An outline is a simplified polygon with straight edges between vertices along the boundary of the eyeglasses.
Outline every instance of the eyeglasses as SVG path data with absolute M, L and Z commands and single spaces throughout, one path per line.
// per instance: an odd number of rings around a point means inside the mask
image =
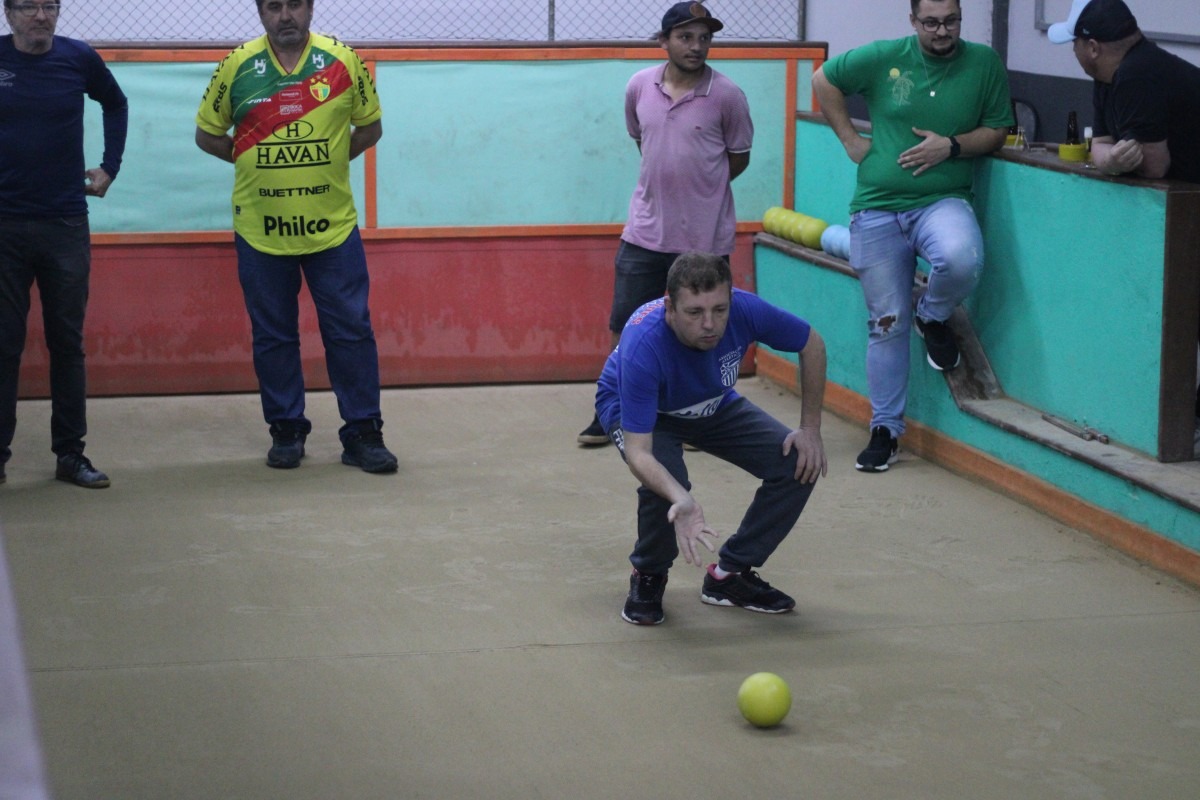
M 61 3 L 48 3 L 44 4 L 26 3 L 16 5 L 8 6 L 9 9 L 23 17 L 30 18 L 36 17 L 39 11 L 44 12 L 47 17 L 57 17 L 61 8 Z
M 962 21 L 960 17 L 950 17 L 943 20 L 932 18 L 921 19 L 919 21 L 924 30 L 928 32 L 936 32 L 939 28 L 944 26 L 949 31 L 957 30 L 960 26 Z

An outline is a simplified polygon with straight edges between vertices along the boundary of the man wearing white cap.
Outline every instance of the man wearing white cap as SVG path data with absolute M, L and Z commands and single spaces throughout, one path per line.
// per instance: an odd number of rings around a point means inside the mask
M 1200 68 L 1166 51 L 1144 37 L 1132 12 L 1123 0 L 1074 0 L 1068 19 L 1050 26 L 1047 38 L 1055 44 L 1073 43 L 1074 55 L 1083 69 L 1094 81 L 1094 135 L 1091 154 L 1098 169 L 1113 176 L 1129 173 L 1139 177 L 1177 179 L 1200 183 Z

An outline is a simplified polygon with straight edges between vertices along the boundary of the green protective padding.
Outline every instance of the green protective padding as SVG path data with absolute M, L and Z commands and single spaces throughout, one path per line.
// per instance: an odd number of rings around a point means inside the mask
M 217 62 L 209 63 L 112 63 L 108 65 L 129 100 L 129 132 L 121 171 L 104 199 L 89 198 L 89 213 L 92 232 L 116 233 L 232 230 L 233 166 L 202 152 L 195 144 L 195 114 Z M 97 103 L 85 100 L 85 156 L 88 167 L 99 166 L 103 150 L 102 113 Z M 351 163 L 351 178 L 360 224 L 364 224 L 364 196 L 363 159 Z
M 624 90 L 631 74 L 658 62 L 629 61 L 408 62 L 379 64 L 376 77 L 389 135 L 378 151 L 379 226 L 394 227 L 624 223 L 638 171 L 639 154 L 624 125 Z M 733 183 L 739 220 L 757 220 L 782 194 L 784 99 L 780 92 L 785 72 L 783 61 L 712 61 L 714 67 L 734 80 L 747 94 L 756 130 L 750 169 Z

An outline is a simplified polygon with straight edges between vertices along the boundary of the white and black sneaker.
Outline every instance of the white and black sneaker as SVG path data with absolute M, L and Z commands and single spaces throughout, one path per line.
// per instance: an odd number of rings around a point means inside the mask
M 926 321 L 914 315 L 914 321 L 917 332 L 924 339 L 927 350 L 927 361 L 935 369 L 941 371 L 951 371 L 959 365 L 961 360 L 954 333 L 947 323 L 934 320 Z
M 865 472 L 884 472 L 888 470 L 890 465 L 897 460 L 898 452 L 898 439 L 892 435 L 889 429 L 883 426 L 877 426 L 872 429 L 871 437 L 868 446 L 859 454 L 855 466 L 857 470 Z
M 701 599 L 706 604 L 722 606 L 735 606 L 762 613 L 778 614 L 788 612 L 795 608 L 795 600 L 783 592 L 772 587 L 755 572 L 751 569 L 729 574 L 725 579 L 718 579 L 715 574 L 716 564 L 711 564 L 707 569 L 702 588 Z

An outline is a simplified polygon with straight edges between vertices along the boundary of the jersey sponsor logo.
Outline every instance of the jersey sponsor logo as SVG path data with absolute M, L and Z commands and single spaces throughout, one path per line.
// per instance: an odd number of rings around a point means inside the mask
M 266 75 L 267 63 L 265 58 L 256 58 L 253 63 L 253 67 L 256 75 L 260 77 Z
M 303 140 L 312 135 L 314 131 L 314 126 L 310 123 L 304 120 L 295 120 L 277 123 L 272 132 L 275 137 L 288 140 Z
M 670 416 L 680 418 L 698 418 L 710 416 L 715 413 L 724 399 L 724 394 L 711 399 L 706 400 L 688 407 L 671 411 L 663 412 Z
M 220 105 L 224 97 L 228 90 L 228 86 L 225 82 L 221 82 L 217 90 L 217 93 L 212 103 L 212 108 L 215 113 L 219 113 Z
M 295 142 L 264 142 L 257 145 L 255 168 L 260 169 L 282 169 L 326 165 L 331 163 L 329 139 L 315 139 L 315 140 Z
M 288 104 L 286 105 L 281 105 L 279 109 L 280 115 L 289 116 L 304 115 L 304 106 L 301 104 Z
M 321 184 L 323 185 L 311 186 L 272 188 L 259 188 L 259 197 L 266 197 L 281 198 L 297 196 L 307 196 L 324 194 L 330 191 L 330 184 Z
M 736 383 L 738 376 L 740 364 L 742 360 L 742 352 L 740 347 L 720 357 L 720 369 L 722 385 L 726 387 L 731 387 Z
M 295 215 L 288 218 L 277 216 L 267 216 L 263 218 L 265 236 L 301 237 L 323 233 L 329 229 L 331 223 L 328 219 L 322 218 L 310 220 L 303 215 Z
M 324 68 L 326 63 L 324 54 L 316 52 L 312 53 L 312 63 L 314 67 L 319 70 Z
M 659 298 L 643 306 L 631 316 L 626 325 L 631 326 L 639 324 L 656 309 L 662 307 L 665 302 L 665 298 Z

